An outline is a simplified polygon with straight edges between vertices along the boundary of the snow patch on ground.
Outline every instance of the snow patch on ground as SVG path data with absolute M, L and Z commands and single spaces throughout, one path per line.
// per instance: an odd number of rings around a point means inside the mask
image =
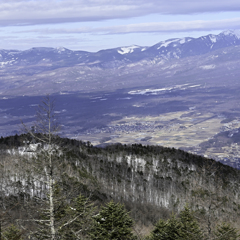
M 137 90 L 129 91 L 128 94 L 133 95 L 154 95 L 162 92 L 163 91 L 180 90 L 184 90 L 188 88 L 200 87 L 202 85 L 196 85 L 184 84 L 182 85 L 178 85 L 171 87 L 162 88 L 158 89 L 151 89 Z
M 132 45 L 134 46 L 126 47 L 122 47 L 119 51 L 118 49 L 118 53 L 123 55 L 126 54 L 134 52 L 134 49 L 141 48 L 138 46 Z
M 179 39 L 169 39 L 171 40 L 167 40 L 160 43 L 162 44 L 156 49 L 160 49 L 162 47 L 166 47 L 170 44 L 174 42 L 181 40 Z
M 36 155 L 36 150 L 37 152 L 38 146 L 42 145 L 39 143 L 35 144 L 29 144 L 28 146 L 20 147 L 17 149 L 11 149 L 7 150 L 7 154 L 8 153 L 12 155 L 14 155 L 18 154 L 22 156 L 26 155 L 31 157 Z
M 1 66 L 10 65 L 14 62 L 14 60 L 10 60 L 12 61 L 0 62 L 0 64 Z
M 228 30 L 221 32 L 225 35 L 230 35 L 234 34 L 234 31 L 232 30 Z
M 86 64 L 91 65 L 92 65 L 100 63 L 100 61 L 99 60 L 92 62 Z M 85 64 L 84 62 L 83 64 Z M 81 65 L 80 63 L 79 65 Z
M 182 44 L 186 43 L 187 42 L 192 41 L 192 38 L 184 38 L 180 40 L 179 43 Z
M 214 35 L 209 35 L 210 39 L 212 43 L 216 43 L 217 41 L 216 36 Z
M 240 39 L 240 30 L 236 30 L 234 31 L 235 35 L 239 38 L 237 39 Z
M 67 50 L 63 47 L 58 47 L 57 49 L 58 53 L 60 53 L 65 51 Z
M 202 86 L 200 85 L 200 83 L 199 85 L 194 85 L 188 87 L 191 88 Z
M 240 30 L 225 30 L 227 31 L 223 31 L 222 34 L 226 36 L 230 36 L 235 35 L 239 40 L 240 38 Z
M 184 44 L 186 42 L 186 38 L 184 38 L 180 40 L 180 44 Z
M 133 98 L 130 97 L 127 97 L 123 98 L 117 98 L 117 100 L 129 100 Z
M 176 52 L 173 52 L 173 56 L 178 59 L 179 59 L 179 57 Z

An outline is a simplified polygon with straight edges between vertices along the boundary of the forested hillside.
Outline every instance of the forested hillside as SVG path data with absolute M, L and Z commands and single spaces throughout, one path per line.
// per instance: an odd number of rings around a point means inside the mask
M 186 205 L 194 211 L 194 216 L 198 216 L 199 223 L 206 232 L 215 228 L 216 224 L 223 221 L 232 223 L 236 227 L 240 222 L 240 202 L 239 198 L 240 178 L 239 170 L 234 169 L 221 163 L 179 150 L 157 146 L 144 146 L 136 144 L 130 145 L 115 144 L 102 148 L 93 147 L 90 143 L 55 136 L 52 140 L 54 147 L 51 152 L 52 164 L 51 172 L 54 182 L 53 198 L 56 208 L 60 211 L 55 219 L 58 226 L 63 225 L 70 220 L 64 215 L 68 204 L 76 204 L 75 200 L 80 194 L 95 206 L 107 203 L 111 200 L 123 204 L 130 213 L 131 218 L 136 222 L 136 226 L 143 226 L 148 227 L 157 223 L 159 219 L 165 219 L 170 218 L 172 213 L 180 213 Z M 49 146 L 39 141 L 41 134 L 32 135 L 28 134 L 22 134 L 0 139 L 1 159 L 0 179 L 1 185 L 1 212 L 2 220 L 5 224 L 14 223 L 24 230 L 25 235 L 34 232 L 37 228 L 35 219 L 44 219 L 44 209 L 48 209 L 46 201 L 49 197 L 49 174 L 47 173 L 49 165 L 48 158 Z

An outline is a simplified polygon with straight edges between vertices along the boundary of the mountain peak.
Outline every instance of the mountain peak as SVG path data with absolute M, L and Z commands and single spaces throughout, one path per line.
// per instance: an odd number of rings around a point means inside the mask
M 240 38 L 240 30 L 227 30 L 222 32 L 218 35 L 232 36 L 236 35 L 234 36 L 238 37 L 239 40 Z
M 70 51 L 70 50 L 61 46 L 59 47 L 57 47 L 56 50 L 58 53 L 64 53 L 62 52 Z

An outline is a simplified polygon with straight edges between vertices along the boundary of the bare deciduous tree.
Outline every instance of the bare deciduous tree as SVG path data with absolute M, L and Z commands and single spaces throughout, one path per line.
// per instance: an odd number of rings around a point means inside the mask
M 44 174 L 47 188 L 46 199 L 47 203 L 43 204 L 48 207 L 45 210 L 45 215 L 46 219 L 34 219 L 34 221 L 40 223 L 44 228 L 49 227 L 50 233 L 50 239 L 55 240 L 56 238 L 55 216 L 54 211 L 55 207 L 54 194 L 54 189 L 55 179 L 54 166 L 56 166 L 56 162 L 59 158 L 59 154 L 58 148 L 54 141 L 59 130 L 59 126 L 57 123 L 55 114 L 54 109 L 54 101 L 51 100 L 48 94 L 42 101 L 38 108 L 37 114 L 37 119 L 35 125 L 29 130 L 25 124 L 23 124 L 24 129 L 27 133 L 31 135 L 33 139 L 41 145 L 41 149 L 37 154 L 36 158 L 40 159 L 40 165 L 39 169 L 43 172 L 39 175 L 41 179 L 41 174 Z

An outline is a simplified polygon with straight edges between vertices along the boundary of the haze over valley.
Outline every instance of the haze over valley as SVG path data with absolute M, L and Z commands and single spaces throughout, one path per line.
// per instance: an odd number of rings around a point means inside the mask
M 146 145 L 158 145 L 179 148 L 215 159 L 235 167 L 240 167 L 240 153 L 238 149 L 240 121 L 240 84 L 239 80 L 240 72 L 239 66 L 240 60 L 240 35 L 238 31 L 225 31 L 216 36 L 212 34 L 198 38 L 187 38 L 165 40 L 149 47 L 134 46 L 103 50 L 93 53 L 82 51 L 73 51 L 63 48 L 33 48 L 25 51 L 11 50 L 0 50 L 1 57 L 0 62 L 0 129 L 2 137 L 20 132 L 21 120 L 29 124 L 33 124 L 36 108 L 44 95 L 49 93 L 55 99 L 56 111 L 59 121 L 62 126 L 61 136 L 89 141 L 94 145 L 103 145 L 119 142 L 125 144 L 140 143 Z

